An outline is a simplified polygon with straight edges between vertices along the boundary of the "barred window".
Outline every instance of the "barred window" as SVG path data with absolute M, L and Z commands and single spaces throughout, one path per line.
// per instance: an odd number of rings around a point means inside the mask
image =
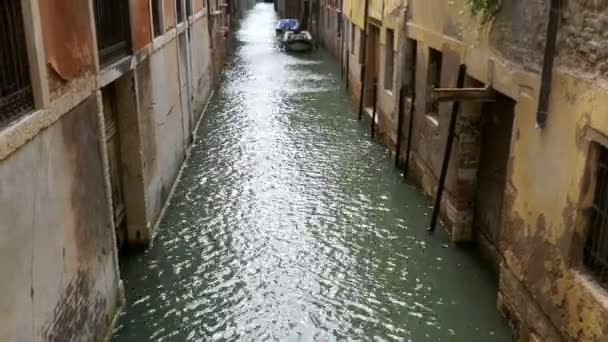
M 584 250 L 584 264 L 602 285 L 608 286 L 608 150 L 604 147 L 600 146 L 598 155 L 596 186 L 587 238 Z
M 33 108 L 33 98 L 29 71 L 29 67 L 21 4 L 21 0 L 2 0 L 0 4 L 0 117 L 0 129 L 29 111 Z
M 96 30 L 100 64 L 105 65 L 130 54 L 130 43 L 129 0 L 94 0 Z
M 157 37 L 163 34 L 164 29 L 162 24 L 163 20 L 162 15 L 163 15 L 162 8 L 162 0 L 151 0 L 152 21 L 154 37 Z

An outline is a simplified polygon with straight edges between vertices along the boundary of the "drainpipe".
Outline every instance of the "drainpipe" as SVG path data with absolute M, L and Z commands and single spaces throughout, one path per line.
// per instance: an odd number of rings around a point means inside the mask
M 537 127 L 541 129 L 545 127 L 548 114 L 549 100 L 551 92 L 552 75 L 556 50 L 556 45 L 557 35 L 560 13 L 560 0 L 550 0 L 550 12 L 545 45 L 544 58 L 541 79 L 541 84 L 539 96 L 538 110 L 536 115 Z
M 363 111 L 365 91 L 366 66 L 368 58 L 367 39 L 367 25 L 369 6 L 369 0 L 365 0 L 364 21 L 361 40 L 359 44 L 363 44 L 364 54 L 364 59 L 360 69 L 360 74 L 361 72 L 360 79 L 361 83 L 360 88 L 360 95 L 359 108 L 358 119 L 361 120 Z

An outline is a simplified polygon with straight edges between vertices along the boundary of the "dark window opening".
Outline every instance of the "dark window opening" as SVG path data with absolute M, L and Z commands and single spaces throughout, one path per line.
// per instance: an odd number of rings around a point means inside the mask
M 4 127 L 14 120 L 33 109 L 33 98 L 29 71 L 29 67 L 21 4 L 21 0 L 4 0 L 0 2 L 0 40 L 2 48 L 0 48 L 0 128 Z
M 404 72 L 404 86 L 406 87 L 407 95 L 410 96 L 413 94 L 416 80 L 415 80 L 417 64 L 417 52 L 418 48 L 417 41 L 413 39 L 408 38 L 406 42 L 405 59 L 406 66 Z
M 589 224 L 589 228 L 584 250 L 584 264 L 587 268 L 603 286 L 608 287 L 608 149 L 598 145 L 599 149 L 597 167 L 595 192 Z
M 442 53 L 438 50 L 429 47 L 428 71 L 427 74 L 426 112 L 431 115 L 437 115 L 438 111 L 438 104 L 432 100 L 433 89 L 440 87 L 441 78 L 442 58 Z
M 102 65 L 106 65 L 122 57 L 129 55 L 130 51 L 130 43 L 129 0 L 94 0 L 95 12 L 95 19 L 97 34 L 97 39 L 100 63 Z
M 363 40 L 363 36 L 364 36 L 362 31 L 360 31 L 359 40 L 359 64 L 364 64 L 365 62 L 365 55 L 366 51 L 365 46 L 366 45 Z
M 187 17 L 188 19 L 191 15 L 192 17 L 192 5 L 191 0 L 185 0 L 186 12 Z
M 154 37 L 158 37 L 158 36 L 162 35 L 163 31 L 162 22 L 162 0 L 152 0 L 151 2 L 152 20 Z
M 183 22 L 185 18 L 184 15 L 183 4 L 182 0 L 176 0 L 176 12 L 177 22 Z
M 385 62 L 384 85 L 385 90 L 393 90 L 394 61 L 394 31 L 391 29 L 387 29 L 386 33 L 385 56 Z

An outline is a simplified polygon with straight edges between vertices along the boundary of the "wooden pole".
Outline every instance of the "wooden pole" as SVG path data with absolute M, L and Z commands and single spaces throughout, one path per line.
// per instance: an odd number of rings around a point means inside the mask
M 366 66 L 368 59 L 367 36 L 367 24 L 369 9 L 369 0 L 365 0 L 364 18 L 364 22 L 362 31 L 362 35 L 360 43 L 363 46 L 364 52 L 363 51 L 364 57 L 363 62 L 361 66 L 361 73 L 360 78 L 361 84 L 360 91 L 359 112 L 358 119 L 361 120 L 363 111 L 364 100 L 365 92 Z
M 350 52 L 348 48 L 347 47 L 346 54 L 346 75 L 345 77 L 346 87 L 347 93 L 349 89 L 350 71 Z
M 359 106 L 358 119 L 361 120 L 362 118 L 363 108 L 364 104 L 365 88 L 365 77 L 366 69 L 365 64 L 362 64 L 360 70 L 361 76 L 361 80 Z
M 371 120 L 370 128 L 371 138 L 373 139 L 375 136 L 375 124 L 377 109 L 377 79 L 375 79 L 374 78 L 372 90 L 373 88 L 373 112 Z
M 402 124 L 403 120 L 404 110 L 405 86 L 401 86 L 399 93 L 398 117 L 397 130 L 397 141 L 396 150 L 395 163 L 395 167 L 399 168 L 399 159 L 401 151 L 402 129 Z
M 408 128 L 408 132 L 406 150 L 406 154 L 404 168 L 404 177 L 406 180 L 409 172 L 409 166 L 411 155 L 411 150 L 413 131 L 413 127 L 415 111 L 416 93 L 416 89 L 415 84 L 412 88 L 412 93 L 409 113 Z M 415 71 L 415 65 L 414 68 Z
M 455 101 L 452 106 L 445 151 L 436 195 L 429 230 L 431 234 L 435 231 L 437 220 L 439 215 L 442 196 L 444 191 L 453 143 L 458 115 L 460 107 L 460 101 Z M 459 69 L 457 84 L 458 88 L 463 88 L 466 71 L 466 67 L 463 63 Z

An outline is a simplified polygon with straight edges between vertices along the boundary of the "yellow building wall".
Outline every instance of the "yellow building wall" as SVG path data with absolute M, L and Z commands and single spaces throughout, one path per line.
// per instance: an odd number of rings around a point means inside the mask
M 370 17 L 381 21 L 383 18 L 383 0 L 368 0 L 369 2 L 369 15 Z
M 584 241 L 586 228 L 581 218 L 586 208 L 582 207 L 583 200 L 589 198 L 594 175 L 590 175 L 586 169 L 590 148 L 594 136 L 608 136 L 608 88 L 596 81 L 581 79 L 579 74 L 556 67 L 554 74 L 547 127 L 541 130 L 536 127 L 536 114 L 540 84 L 540 74 L 528 72 L 508 61 L 503 60 L 496 46 L 490 46 L 488 28 L 481 28 L 476 20 L 463 13 L 462 0 L 410 0 L 412 17 L 407 28 L 408 36 L 436 49 L 457 51 L 468 68 L 468 74 L 482 82 L 489 83 L 490 60 L 493 60 L 493 88 L 516 101 L 507 190 L 512 195 L 504 213 L 506 222 L 500 247 L 506 269 L 531 293 L 530 302 L 535 302 L 562 335 L 581 341 L 604 341 L 608 333 L 608 292 L 602 289 L 587 276 L 579 260 L 573 260 L 572 254 L 580 250 Z M 456 38 L 448 28 L 460 27 L 461 38 Z M 528 321 L 529 326 L 534 326 L 540 322 Z M 531 317 L 520 317 L 525 320 Z

